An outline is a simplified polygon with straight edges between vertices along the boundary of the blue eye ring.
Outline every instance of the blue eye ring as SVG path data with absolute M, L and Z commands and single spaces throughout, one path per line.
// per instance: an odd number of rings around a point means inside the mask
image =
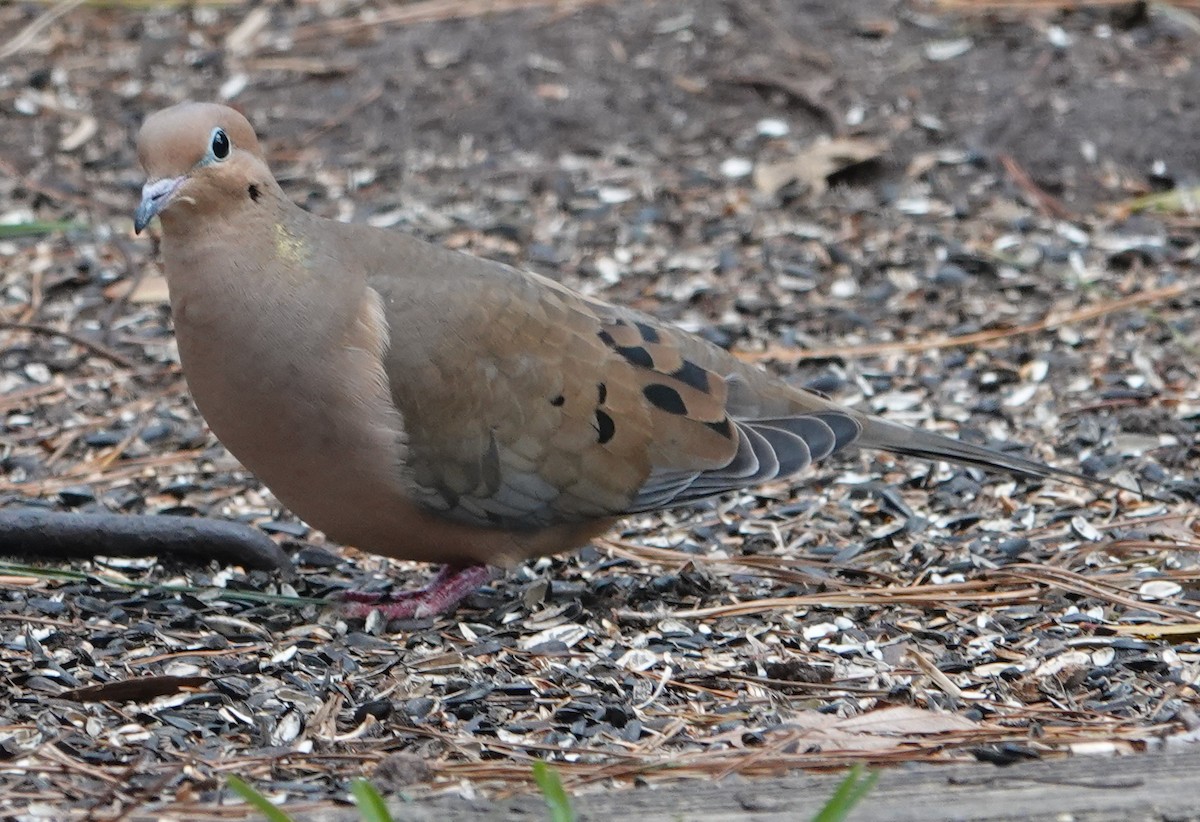
M 209 153 L 212 158 L 218 161 L 226 159 L 229 155 L 232 149 L 232 145 L 225 131 L 220 126 L 213 129 L 210 139 L 210 144 Z

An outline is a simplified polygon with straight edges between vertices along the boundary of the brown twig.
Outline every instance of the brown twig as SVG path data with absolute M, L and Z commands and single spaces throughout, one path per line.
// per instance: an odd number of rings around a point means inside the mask
M 83 208 L 93 208 L 98 204 L 91 200 L 44 184 L 24 174 L 15 166 L 0 157 L 0 172 L 18 181 L 23 188 L 44 196 L 51 200 L 62 203 L 68 203 Z
M 49 394 L 62 391 L 63 386 L 54 382 L 32 386 L 5 394 L 0 397 L 0 412 L 20 407 L 27 403 Z
M 610 539 L 597 540 L 616 555 L 639 562 L 654 563 L 679 567 L 688 564 L 703 564 L 724 565 L 760 572 L 763 576 L 786 582 L 805 584 L 820 584 L 828 587 L 846 585 L 844 581 L 792 567 L 794 560 L 768 556 L 741 555 L 730 557 L 695 555 L 663 548 L 658 548 Z
M 31 23 L 0 47 L 0 60 L 4 60 L 18 53 L 30 45 L 39 34 L 56 20 L 83 4 L 84 0 L 60 0 L 41 14 Z
M 790 101 L 822 119 L 832 132 L 837 133 L 841 132 L 841 125 L 835 113 L 821 101 L 820 96 L 825 89 L 807 87 L 800 81 L 790 77 L 767 73 L 757 74 L 738 73 L 716 78 L 730 85 L 742 86 L 765 91 L 778 91 L 787 97 Z
M 821 359 L 853 359 L 889 353 L 911 353 L 967 346 L 981 346 L 998 341 L 1055 329 L 1068 325 L 1089 321 L 1122 310 L 1183 296 L 1188 290 L 1188 284 L 1178 283 L 1163 287 L 1141 292 L 1115 300 L 1086 307 L 1057 317 L 1049 316 L 1033 323 L 1004 329 L 992 329 L 964 335 L 906 342 L 891 342 L 817 349 L 800 349 L 782 346 L 769 346 L 761 352 L 736 352 L 740 359 L 753 362 L 771 360 L 787 363 Z
M 610 0 L 420 0 L 420 1 L 383 9 L 369 19 L 356 18 L 331 20 L 298 27 L 292 35 L 296 42 L 323 37 L 345 34 L 362 29 L 389 26 L 399 26 L 447 20 L 461 20 L 540 7 L 550 7 L 557 10 L 572 10 L 608 2 Z
M 1067 570 L 1043 565 L 1020 564 L 1005 567 L 997 574 L 1070 591 L 1081 595 L 1094 597 L 1133 609 L 1153 612 L 1165 617 L 1185 622 L 1194 621 L 1195 617 L 1192 612 L 1179 608 L 1138 600 L 1121 592 L 1113 586 L 1108 586 Z
M 1095 7 L 1117 7 L 1130 5 L 1129 0 L 938 0 L 937 4 L 941 9 L 957 12 L 969 12 L 981 14 L 989 14 L 1000 10 L 1057 12 Z M 1189 8 L 1200 9 L 1200 0 L 1163 0 L 1164 4 L 1181 8 Z
M 614 612 L 619 618 L 635 620 L 657 620 L 667 617 L 677 619 L 696 619 L 753 615 L 769 610 L 793 610 L 816 607 L 853 607 L 896 604 L 929 605 L 944 609 L 955 605 L 987 603 L 1015 603 L 1032 601 L 1039 593 L 1038 587 L 1028 587 L 1000 589 L 994 583 L 978 582 L 953 584 L 936 584 L 851 590 L 842 592 L 820 593 L 789 597 L 763 598 L 705 608 L 686 609 L 666 612 L 647 612 L 625 609 Z
M 383 86 L 375 86 L 364 95 L 326 119 L 322 123 L 306 132 L 297 142 L 301 147 L 308 147 L 320 137 L 332 129 L 351 121 L 352 117 L 360 111 L 373 103 L 383 95 Z
M 80 482 L 96 485 L 108 484 L 145 474 L 149 469 L 161 473 L 161 469 L 196 461 L 208 453 L 207 447 L 175 451 L 165 454 L 151 454 L 146 456 L 127 459 L 103 472 L 99 472 L 90 464 L 73 466 L 70 470 L 59 471 L 55 477 L 17 482 L 6 482 L 0 478 L 0 492 L 14 492 L 31 495 L 45 495 Z
M 12 322 L 0 322 L 0 329 L 15 331 L 20 331 L 47 336 L 57 336 L 68 340 L 120 366 L 132 369 L 136 367 L 136 363 L 125 356 L 101 343 L 67 330 L 36 323 Z
M 997 157 L 1011 180 L 1030 197 L 1036 207 L 1046 216 L 1064 220 L 1071 220 L 1076 218 L 1059 199 L 1054 197 L 1036 184 L 1025 170 L 1014 157 L 1006 153 L 1001 153 Z

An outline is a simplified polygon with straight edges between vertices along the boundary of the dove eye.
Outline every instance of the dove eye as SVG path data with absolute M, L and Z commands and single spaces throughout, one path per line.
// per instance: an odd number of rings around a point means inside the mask
M 225 159 L 229 155 L 231 148 L 231 143 L 223 128 L 217 127 L 212 132 L 210 144 L 210 155 L 215 159 L 219 161 Z

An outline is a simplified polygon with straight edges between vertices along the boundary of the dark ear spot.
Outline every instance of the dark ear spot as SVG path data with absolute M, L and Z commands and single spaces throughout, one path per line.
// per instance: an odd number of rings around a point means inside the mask
M 550 402 L 552 406 L 559 407 L 563 406 L 565 403 L 565 397 L 560 394 L 551 399 Z
M 254 202 L 258 202 L 261 196 L 260 188 L 255 184 L 250 184 L 248 188 L 248 195 Z

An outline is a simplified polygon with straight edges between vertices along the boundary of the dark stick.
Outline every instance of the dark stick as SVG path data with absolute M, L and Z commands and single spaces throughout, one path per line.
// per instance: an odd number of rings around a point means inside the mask
M 162 515 L 82 514 L 23 507 L 0 510 L 0 554 L 30 560 L 54 560 L 88 558 L 95 556 L 156 556 L 200 564 L 215 560 L 223 564 L 239 564 L 250 568 L 279 571 L 290 578 L 294 567 L 287 554 L 258 528 L 223 520 Z

